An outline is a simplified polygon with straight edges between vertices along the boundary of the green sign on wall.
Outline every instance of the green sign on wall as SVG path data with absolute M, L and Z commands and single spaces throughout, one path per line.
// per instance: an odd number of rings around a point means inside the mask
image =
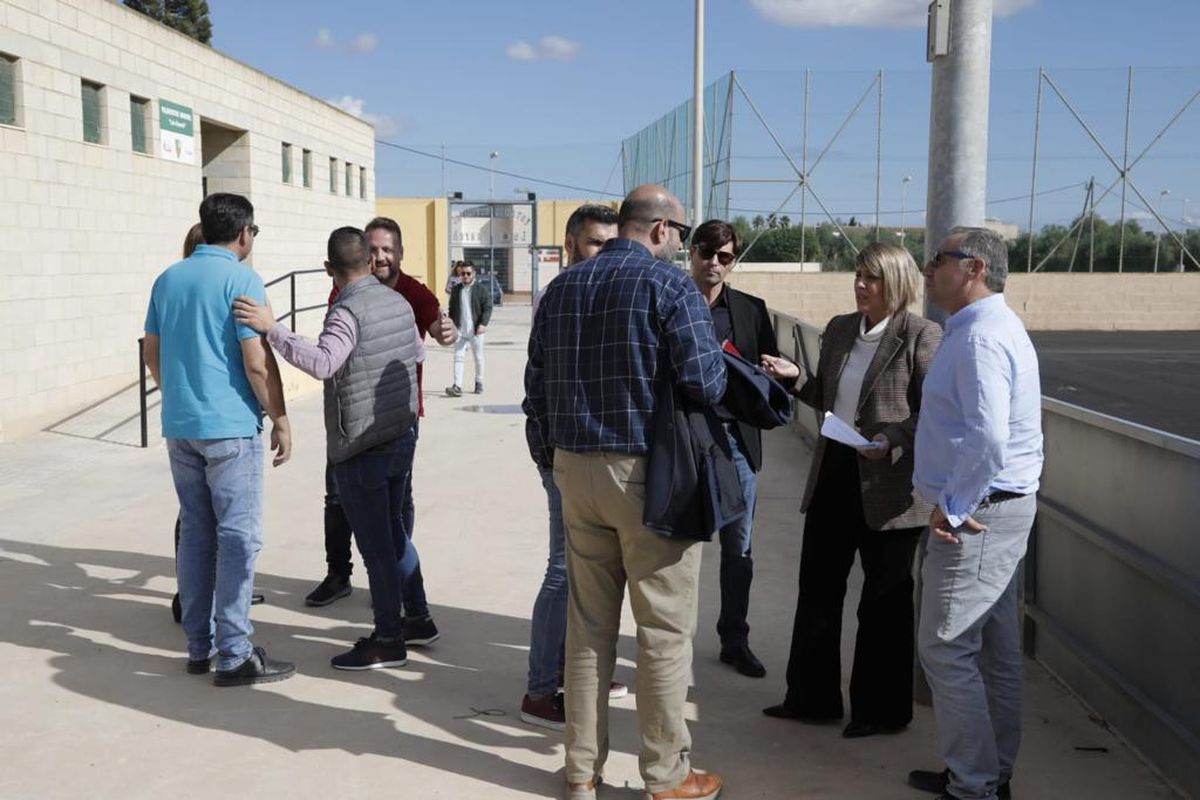
M 188 107 L 160 99 L 159 103 L 160 109 L 161 156 L 166 159 L 189 164 L 195 164 L 195 121 L 192 109 Z

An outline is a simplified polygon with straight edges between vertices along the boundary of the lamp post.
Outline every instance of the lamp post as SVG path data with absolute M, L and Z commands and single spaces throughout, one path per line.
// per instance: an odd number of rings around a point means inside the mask
M 910 175 L 904 177 L 902 181 L 901 199 L 900 206 L 900 231 L 899 235 L 902 241 L 906 235 L 905 226 L 906 193 L 908 184 L 914 179 Z
M 1186 197 L 1182 199 L 1182 208 L 1180 244 L 1180 251 L 1179 260 L 1177 268 L 1178 272 L 1184 272 L 1184 246 L 1186 243 L 1189 222 L 1187 214 L 1187 207 L 1190 199 Z
M 1162 217 L 1162 203 L 1165 197 L 1170 194 L 1170 189 L 1164 189 L 1160 191 L 1157 212 L 1160 222 L 1159 230 L 1156 233 L 1153 271 L 1157 273 L 1159 264 L 1159 256 L 1161 237 L 1164 225 L 1161 221 Z
M 500 152 L 494 150 L 489 153 L 489 199 L 494 199 L 494 161 L 500 156 Z

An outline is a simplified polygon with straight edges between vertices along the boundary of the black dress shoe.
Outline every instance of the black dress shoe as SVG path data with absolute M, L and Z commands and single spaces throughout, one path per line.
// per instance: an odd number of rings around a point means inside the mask
M 794 720 L 808 724 L 828 724 L 842 720 L 842 714 L 832 715 L 820 715 L 808 713 L 790 708 L 785 704 L 780 704 L 763 709 L 763 714 L 769 717 Z
M 282 681 L 292 676 L 295 672 L 295 664 L 269 658 L 262 647 L 255 646 L 249 656 L 243 663 L 233 670 L 217 671 L 214 676 L 214 685 L 221 687 L 256 684 Z
M 207 674 L 211 668 L 211 659 L 206 658 L 202 659 L 189 659 L 186 668 L 187 673 L 194 675 Z
M 722 649 L 720 653 L 720 661 L 734 667 L 739 673 L 748 677 L 760 678 L 765 676 L 767 670 L 746 644 Z
M 904 730 L 908 724 L 902 725 L 888 726 L 867 722 L 851 721 L 845 728 L 843 732 L 843 737 L 848 739 L 861 738 L 877 735 L 890 735 L 898 733 Z
M 908 785 L 919 790 L 940 795 L 939 800 L 943 798 L 956 799 L 948 791 L 950 769 L 946 768 L 941 771 L 921 770 L 910 771 L 907 781 Z M 997 795 L 1002 800 L 1008 800 L 1011 796 L 1010 780 L 1006 779 L 1000 782 L 997 787 Z

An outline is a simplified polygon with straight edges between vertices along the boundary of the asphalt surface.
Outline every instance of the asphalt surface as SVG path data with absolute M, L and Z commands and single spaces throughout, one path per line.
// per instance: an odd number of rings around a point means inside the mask
M 1040 361 L 1043 394 L 1100 412 L 1200 441 L 1200 331 L 1180 332 L 1031 332 Z

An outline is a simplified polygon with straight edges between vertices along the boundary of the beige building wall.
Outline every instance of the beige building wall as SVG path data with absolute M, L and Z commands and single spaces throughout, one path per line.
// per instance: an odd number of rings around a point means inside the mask
M 17 59 L 18 124 L 0 127 L 0 411 L 0 439 L 7 439 L 56 421 L 136 381 L 136 341 L 141 334 L 150 287 L 158 272 L 178 258 L 185 233 L 196 219 L 205 173 L 211 190 L 237 191 L 251 197 L 261 229 L 250 264 L 268 280 L 289 270 L 320 267 L 328 231 L 343 224 L 362 225 L 374 212 L 374 133 L 371 125 L 109 0 L 4 0 L 0 5 L 0 52 Z M 178 163 L 159 157 L 159 99 L 190 107 L 196 119 L 195 164 Z M 102 84 L 102 144 L 83 142 L 81 80 Z M 132 151 L 130 95 L 148 99 L 149 155 Z M 297 285 L 299 305 L 320 302 L 328 292 L 328 278 L 309 276 Z M 282 142 L 292 143 L 292 183 L 282 182 Z M 286 286 L 270 292 L 277 314 L 290 302 Z M 303 187 L 303 150 L 311 151 L 311 187 Z M 329 158 L 337 164 L 335 191 L 329 191 Z M 350 194 L 345 191 L 346 164 L 351 164 Z
M 579 207 L 586 204 L 608 206 L 616 210 L 620 207 L 620 200 L 548 200 L 537 202 L 538 245 L 556 245 L 560 246 L 564 245 L 566 223 L 571 214 Z
M 446 198 L 407 198 L 379 197 L 375 204 L 376 214 L 394 219 L 400 225 L 404 242 L 404 258 L 402 266 L 405 273 L 425 283 L 444 303 L 447 299 L 442 290 L 446 285 L 449 267 L 448 254 L 448 202 Z
M 1014 273 L 1009 276 L 1005 293 L 1008 303 L 1031 330 L 1200 330 L 1200 274 L 1114 274 Z M 764 298 L 768 306 L 823 328 L 831 317 L 855 310 L 851 272 L 808 274 L 745 272 L 735 271 L 730 283 L 740 289 Z

